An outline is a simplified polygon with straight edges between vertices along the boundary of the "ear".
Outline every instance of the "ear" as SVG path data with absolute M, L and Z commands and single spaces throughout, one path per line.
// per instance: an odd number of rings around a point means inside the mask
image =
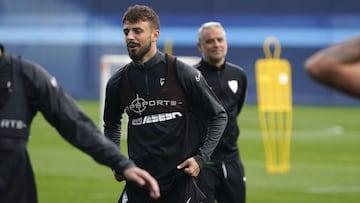
M 160 36 L 160 30 L 159 29 L 155 29 L 154 31 L 153 29 L 152 37 L 152 41 L 155 42 L 157 41 Z
M 197 45 L 197 49 L 198 47 L 199 52 L 202 52 L 201 45 L 198 41 Z

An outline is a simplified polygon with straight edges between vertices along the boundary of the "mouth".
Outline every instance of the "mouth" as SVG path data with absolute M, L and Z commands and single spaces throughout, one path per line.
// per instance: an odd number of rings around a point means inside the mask
M 224 52 L 222 50 L 216 49 L 217 50 L 213 50 L 210 52 L 216 55 L 222 54 Z
M 134 50 L 140 46 L 138 44 L 133 42 L 129 42 L 127 45 L 128 50 Z

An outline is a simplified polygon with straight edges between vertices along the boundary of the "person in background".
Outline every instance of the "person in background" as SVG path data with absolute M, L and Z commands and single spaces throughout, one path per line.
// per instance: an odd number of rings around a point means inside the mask
M 147 188 L 152 198 L 159 198 L 160 194 L 158 183 L 149 173 L 144 170 L 139 168 L 131 161 L 121 154 L 117 146 L 100 133 L 98 129 L 88 116 L 79 108 L 73 100 L 44 68 L 39 65 L 27 60 L 5 54 L 4 46 L 0 43 L 0 160 L 0 203 L 37 203 L 38 201 L 35 180 L 27 148 L 27 143 L 29 139 L 32 121 L 37 112 L 41 112 L 45 118 L 59 133 L 62 137 L 74 146 L 90 156 L 97 162 L 107 166 L 115 170 L 118 174 L 122 174 L 126 179 L 141 187 Z
M 125 111 L 129 117 L 127 135 L 129 158 L 156 178 L 160 186 L 161 198 L 157 201 L 152 201 L 143 189 L 127 181 L 119 202 L 144 203 L 156 202 L 169 203 L 200 203 L 204 198 L 203 193 L 198 189 L 195 179 L 203 165 L 209 158 L 217 144 L 226 125 L 227 117 L 225 110 L 207 84 L 200 72 L 193 67 L 179 60 L 174 56 L 160 52 L 157 47 L 157 43 L 160 33 L 160 25 L 159 18 L 153 9 L 145 5 L 135 5 L 128 8 L 122 19 L 125 42 L 131 62 L 123 67 L 112 76 L 107 83 L 105 100 L 104 117 L 104 134 L 119 145 L 121 121 L 122 116 Z M 208 126 L 205 136 L 200 135 L 195 124 L 195 115 L 194 111 L 208 122 Z M 120 181 L 122 176 L 114 175 Z
M 304 64 L 305 70 L 310 77 L 314 80 L 324 85 L 335 89 L 350 96 L 357 98 L 360 98 L 360 36 L 356 36 L 335 44 L 334 44 L 322 49 L 315 53 L 306 60 Z
M 240 133 L 237 119 L 244 105 L 247 91 L 247 78 L 246 74 L 242 68 L 236 65 L 226 61 L 227 48 L 227 41 L 225 31 L 222 25 L 218 22 L 207 22 L 202 24 L 198 31 L 198 41 L 197 46 L 202 58 L 200 62 L 195 66 L 203 75 L 212 89 L 220 100 L 226 111 L 228 116 L 228 122 L 223 134 L 209 161 L 207 161 L 197 179 L 198 185 L 207 197 L 206 203 L 214 203 L 216 199 L 218 203 L 246 203 L 245 174 L 243 164 L 240 158 L 240 154 L 237 142 Z M 202 124 L 207 126 L 206 122 Z

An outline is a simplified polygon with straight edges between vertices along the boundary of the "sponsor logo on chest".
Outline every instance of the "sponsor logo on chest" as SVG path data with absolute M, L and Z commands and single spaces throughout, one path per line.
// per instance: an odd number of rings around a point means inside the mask
M 133 111 L 131 112 L 137 113 L 141 115 L 148 107 L 155 107 L 174 106 L 180 105 L 183 103 L 180 101 L 178 101 L 166 99 L 162 99 L 146 100 L 143 98 L 139 97 L 139 95 L 136 95 L 136 97 L 129 105 L 125 107 L 125 110 L 128 112 Z
M 16 129 L 20 130 L 26 128 L 27 126 L 27 125 L 24 121 L 20 120 L 12 119 L 1 119 L 0 124 L 0 128 L 9 129 Z

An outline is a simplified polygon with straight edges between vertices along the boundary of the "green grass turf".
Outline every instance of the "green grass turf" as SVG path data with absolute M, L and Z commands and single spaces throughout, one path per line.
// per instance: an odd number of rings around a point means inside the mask
M 360 107 L 326 106 L 294 106 L 293 113 L 293 123 L 291 143 L 291 170 L 285 174 L 268 174 L 265 169 L 264 152 L 256 105 L 247 104 L 239 118 L 241 129 L 241 136 L 239 140 L 241 155 L 245 166 L 247 181 L 247 203 L 293 203 L 304 202 L 313 203 L 317 202 L 336 203 L 340 202 L 357 203 L 360 198 L 360 127 L 359 123 Z M 29 150 L 37 180 L 39 199 L 40 203 L 83 203 L 116 202 L 124 184 L 115 181 L 110 170 L 104 166 L 99 165 L 88 156 L 71 146 L 58 135 L 56 131 L 45 122 L 42 116 L 38 115 L 34 121 L 32 128 L 32 137 L 29 143 Z M 99 123 L 99 103 L 94 101 L 77 101 L 94 122 Z

